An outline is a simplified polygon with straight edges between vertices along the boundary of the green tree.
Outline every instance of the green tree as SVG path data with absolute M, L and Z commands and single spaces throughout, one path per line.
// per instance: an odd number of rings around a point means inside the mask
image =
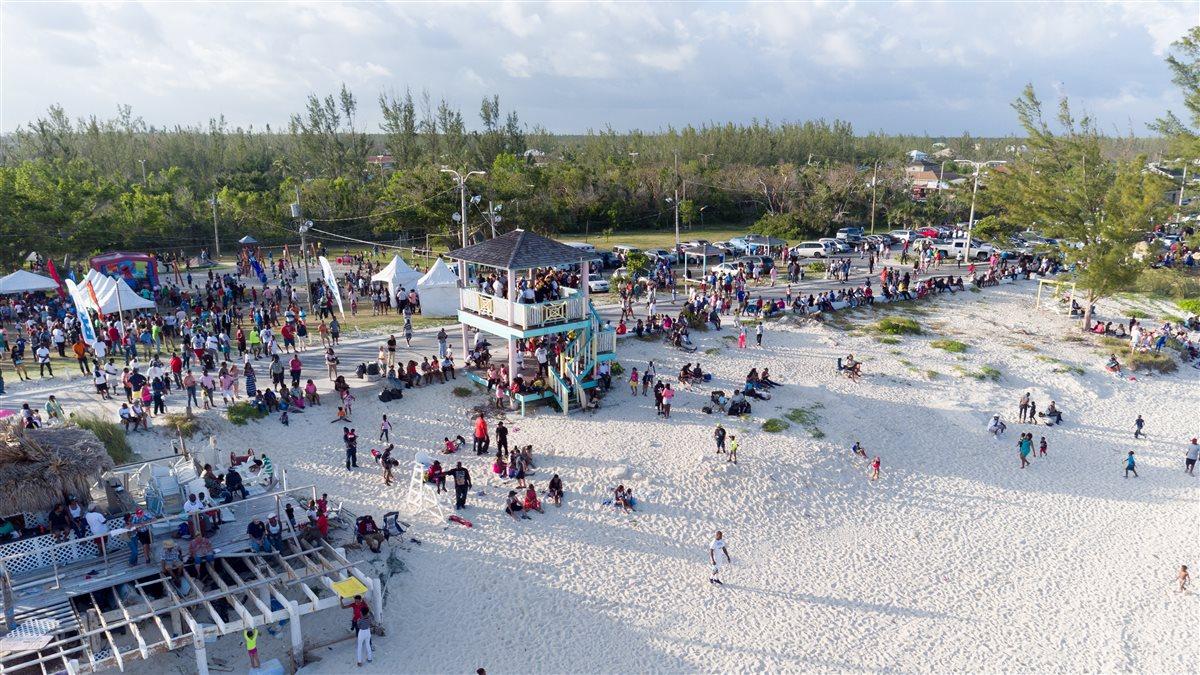
M 1086 293 L 1087 304 L 1083 319 L 1084 331 L 1090 325 L 1092 303 L 1132 286 L 1143 266 L 1133 258 L 1133 246 L 1145 230 L 1156 203 L 1161 202 L 1161 185 L 1141 171 L 1144 161 L 1117 165 L 1104 159 L 1098 130 L 1090 118 L 1075 119 L 1065 98 L 1060 101 L 1056 118 L 1059 131 L 1054 131 L 1031 84 L 1014 104 L 1018 119 L 1028 135 L 1029 151 L 1003 170 L 990 173 L 986 190 L 981 192 L 985 206 L 993 211 L 990 232 L 1000 234 L 1035 225 L 1042 233 L 1065 242 L 1062 251 L 1067 262 L 1075 265 L 1075 280 Z
M 1150 127 L 1169 139 L 1175 152 L 1190 160 L 1200 158 L 1200 109 L 1200 26 L 1193 26 L 1187 34 L 1172 44 L 1172 52 L 1166 60 L 1173 76 L 1173 82 L 1181 88 L 1184 98 L 1184 104 L 1190 119 L 1190 126 L 1186 124 L 1170 111 Z

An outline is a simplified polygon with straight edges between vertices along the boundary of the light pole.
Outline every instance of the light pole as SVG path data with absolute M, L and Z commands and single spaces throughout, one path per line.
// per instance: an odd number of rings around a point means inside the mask
M 215 261 L 220 258 L 220 250 L 218 224 L 218 218 L 217 207 L 219 202 L 214 190 L 210 199 L 210 201 L 212 208 L 214 236 L 214 255 L 213 260 Z
M 974 216 L 976 199 L 979 181 L 979 176 L 981 169 L 989 164 L 991 160 L 979 162 L 967 160 L 960 160 L 960 162 L 972 165 L 975 169 L 974 175 L 972 195 L 969 214 L 967 234 L 964 250 L 964 260 L 969 263 L 970 261 Z
M 874 234 L 875 228 L 876 200 L 877 176 L 878 174 L 879 162 L 875 161 L 872 182 L 872 194 L 870 220 L 870 226 L 871 234 Z
M 140 159 L 139 162 L 141 166 L 142 177 L 144 186 L 148 185 L 147 178 L 146 163 L 146 159 Z
M 700 153 L 699 156 L 703 158 L 704 162 L 704 167 L 707 168 L 709 159 L 715 154 L 713 153 Z
M 466 182 L 472 175 L 486 175 L 486 171 L 471 171 L 464 175 L 456 170 L 444 167 L 439 170 L 443 173 L 448 173 L 454 176 L 460 191 L 460 214 L 462 246 L 464 249 L 468 244 L 468 234 L 466 206 L 466 192 L 465 190 Z
M 291 214 L 293 218 L 297 220 L 298 229 L 301 240 L 301 253 L 304 264 L 304 275 L 310 313 L 314 310 L 314 299 L 311 285 L 306 238 L 306 234 L 313 225 L 312 221 L 303 219 L 300 197 L 300 190 L 298 182 L 295 188 L 296 200 L 291 206 Z
M 701 223 L 701 229 L 704 230 L 703 215 L 704 211 L 708 208 L 708 205 L 703 205 L 705 206 L 700 207 L 699 212 Z

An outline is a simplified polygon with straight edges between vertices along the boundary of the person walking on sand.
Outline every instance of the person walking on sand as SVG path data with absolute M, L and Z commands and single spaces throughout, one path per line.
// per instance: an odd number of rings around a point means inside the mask
M 631 393 L 634 397 L 638 394 L 639 373 L 636 367 L 631 369 L 631 373 L 629 378 L 629 382 L 631 389 Z
M 1128 478 L 1131 471 L 1134 477 L 1138 477 L 1136 466 L 1135 455 L 1134 451 L 1129 451 L 1125 463 L 1125 472 L 1124 477 Z
M 719 578 L 720 571 L 725 564 L 731 564 L 731 559 L 726 542 L 723 538 L 723 531 L 717 531 L 714 538 L 709 547 L 709 551 L 711 567 L 710 584 L 724 585 Z M 724 556 L 724 560 L 719 560 L 717 552 L 718 550 L 722 552 Z
M 1031 464 L 1027 458 L 1032 449 L 1032 434 L 1022 434 L 1018 444 L 1020 463 L 1021 461 L 1020 468 L 1022 469 Z
M 871 472 L 870 476 L 870 480 L 873 481 L 877 480 L 879 477 L 880 468 L 881 464 L 881 460 L 879 456 L 875 456 L 871 463 L 870 468 Z
M 1187 565 L 1181 565 L 1180 569 L 1177 575 L 1177 579 L 1179 583 L 1179 592 L 1187 592 L 1187 585 L 1190 580 L 1190 576 Z
M 1200 446 L 1197 442 L 1197 438 L 1192 438 L 1186 450 L 1185 459 L 1185 472 L 1189 475 L 1194 476 L 1194 468 L 1200 453 Z
M 455 510 L 466 508 L 466 502 L 469 489 L 472 485 L 469 470 L 462 466 L 462 462 L 458 461 L 455 467 L 444 473 L 453 476 L 455 490 Z
M 1026 392 L 1019 400 L 1019 423 L 1025 423 L 1028 415 L 1030 403 L 1030 393 Z
M 1039 449 L 1039 456 L 1044 457 L 1046 456 L 1048 448 L 1047 438 L 1043 436 L 1040 438 Z
M 760 320 L 756 326 L 755 334 L 756 336 L 756 343 L 758 347 L 762 347 L 763 334 L 764 334 L 763 322 Z
M 380 428 L 380 433 L 379 440 L 382 441 L 390 442 L 390 431 L 392 427 L 391 423 L 388 419 L 387 415 L 383 413 Z
M 1143 430 L 1145 423 L 1143 417 L 1139 414 L 1136 419 L 1134 424 L 1135 430 L 1134 434 L 1134 438 L 1137 439 L 1145 435 Z
M 729 449 L 727 457 L 727 462 L 737 463 L 737 453 L 739 448 L 739 444 L 736 436 L 731 435 Z
M 725 443 L 727 432 L 720 423 L 718 423 L 713 433 L 713 437 L 716 445 L 716 450 L 717 454 L 724 454 L 726 450 Z
M 747 337 L 745 328 L 744 326 L 739 329 L 738 342 L 738 348 L 742 349 L 746 348 L 746 343 Z
M 356 649 L 357 667 L 363 666 L 364 655 L 367 662 L 373 662 L 373 650 L 371 642 L 371 632 L 373 620 L 369 606 L 364 605 L 361 610 L 361 614 L 359 618 L 356 622 Z

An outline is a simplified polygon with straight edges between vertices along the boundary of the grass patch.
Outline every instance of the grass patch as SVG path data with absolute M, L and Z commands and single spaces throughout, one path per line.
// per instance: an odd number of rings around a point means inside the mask
M 1125 312 L 1126 315 L 1133 318 L 1142 319 L 1150 318 L 1150 314 L 1141 310 L 1137 309 L 1131 309 Z
M 891 345 L 899 344 L 901 342 L 899 338 L 892 336 L 884 336 L 876 338 L 879 343 Z
M 1084 375 L 1086 371 L 1083 367 L 1072 364 L 1061 363 L 1052 369 L 1054 373 L 1062 373 L 1080 376 Z
M 1134 285 L 1136 291 L 1155 297 L 1179 300 L 1200 298 L 1200 273 L 1186 271 L 1182 269 L 1159 268 L 1143 270 Z
M 779 433 L 789 428 L 791 426 L 786 421 L 776 418 L 772 418 L 765 421 L 761 427 L 764 432 L 773 433 Z
M 261 419 L 267 416 L 267 413 L 261 411 L 249 403 L 244 401 L 232 404 L 226 410 L 226 416 L 231 423 L 238 426 L 246 425 L 249 421 Z
M 470 388 L 462 386 L 457 386 L 452 389 L 453 395 L 460 398 L 464 398 L 470 396 L 473 392 Z
M 930 380 L 937 379 L 940 375 L 939 371 L 931 370 L 927 370 L 925 373 L 926 378 Z
M 967 351 L 967 345 L 964 343 L 956 340 L 944 339 L 940 339 L 932 341 L 931 347 L 953 353 L 962 353 Z
M 707 349 L 704 351 L 705 355 L 713 356 L 717 355 L 721 353 L 721 348 L 712 347 Z
M 968 290 L 973 293 L 980 293 L 982 292 L 980 288 L 976 286 L 972 285 L 970 286 L 969 286 Z
M 968 370 L 956 365 L 955 370 L 962 376 L 981 381 L 998 381 L 1001 376 L 1001 372 L 992 366 L 988 365 L 983 365 L 979 370 L 975 371 Z
M 1163 374 L 1172 373 L 1178 370 L 1178 361 L 1173 357 L 1165 353 L 1147 352 L 1134 352 L 1126 357 L 1126 367 L 1134 370 L 1163 373 Z
M 178 413 L 166 415 L 163 421 L 163 426 L 172 430 L 184 438 L 191 438 L 199 429 L 199 424 L 198 420 L 195 416 L 189 417 L 186 414 Z
M 784 416 L 786 419 L 802 427 L 815 439 L 824 438 L 825 434 L 817 425 L 820 420 L 820 415 L 813 411 L 824 406 L 818 403 L 808 408 L 794 408 L 789 410 Z
M 120 464 L 132 461 L 134 454 L 121 424 L 101 419 L 93 415 L 74 416 L 72 420 L 76 426 L 93 432 L 104 445 L 108 453 L 115 463 Z
M 903 353 L 902 350 L 894 349 L 890 350 L 889 349 L 889 354 L 894 355 L 899 355 Z
M 1176 305 L 1182 310 L 1191 314 L 1200 314 L 1200 298 L 1190 298 L 1176 301 Z
M 886 317 L 873 324 L 872 329 L 875 332 L 887 335 L 920 335 L 923 331 L 921 326 L 915 319 L 904 317 Z
M 1128 338 L 1124 339 L 1110 336 L 1099 336 L 1099 343 L 1106 348 L 1115 349 L 1128 349 L 1130 345 L 1130 341 Z

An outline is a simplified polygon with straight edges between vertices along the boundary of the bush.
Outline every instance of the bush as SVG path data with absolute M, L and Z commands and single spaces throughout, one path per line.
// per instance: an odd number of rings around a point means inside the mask
M 762 425 L 762 430 L 769 433 L 779 433 L 789 428 L 790 426 L 786 421 L 776 418 L 772 418 L 765 421 Z
M 924 331 L 918 322 L 913 319 L 905 317 L 887 317 L 877 322 L 872 326 L 872 330 L 879 333 L 890 335 L 918 335 Z
M 163 426 L 174 431 L 179 435 L 185 438 L 191 438 L 198 431 L 199 427 L 198 419 L 194 416 L 190 417 L 185 414 L 168 414 L 164 419 Z
M 611 373 L 614 377 L 621 376 L 624 372 L 624 368 L 619 361 L 611 361 Z
M 828 268 L 826 263 L 823 262 L 813 261 L 806 266 L 806 271 L 809 273 L 822 274 L 826 273 Z
M 967 345 L 964 343 L 956 340 L 944 339 L 940 339 L 932 342 L 931 347 L 953 353 L 962 353 L 967 351 Z
M 1187 298 L 1189 299 L 1178 300 L 1176 303 L 1179 308 L 1188 313 L 1196 315 L 1200 315 L 1200 298 Z
M 1150 318 L 1149 314 L 1141 310 L 1137 309 L 1131 309 L 1124 313 L 1130 317 L 1139 319 L 1143 319 Z
M 467 387 L 461 386 L 457 386 L 452 389 L 453 395 L 460 398 L 464 398 L 469 396 L 473 393 L 471 389 Z
M 705 350 L 705 355 L 713 356 L 717 355 L 721 353 L 721 348 L 712 347 Z
M 1178 363 L 1176 359 L 1166 353 L 1152 352 L 1135 352 L 1127 357 L 1126 364 L 1130 369 L 1150 372 L 1151 371 L 1165 374 L 1175 372 L 1178 368 Z
M 877 337 L 877 341 L 883 344 L 894 345 L 900 343 L 900 339 L 896 337 L 892 336 Z
M 1001 376 L 1001 371 L 989 365 L 983 365 L 980 370 L 974 377 L 981 380 L 986 379 L 993 381 L 998 381 Z
M 1180 269 L 1159 268 L 1144 270 L 1135 283 L 1135 289 L 1141 293 L 1178 300 L 1200 297 L 1200 274 L 1190 273 Z
M 133 458 L 133 452 L 122 426 L 118 423 L 103 420 L 93 415 L 81 415 L 71 418 L 75 425 L 79 427 L 93 432 L 104 445 L 108 453 L 115 463 L 120 464 L 130 462 Z
M 789 410 L 784 416 L 792 422 L 805 428 L 813 438 L 824 438 L 824 433 L 816 426 L 821 417 L 811 409 L 797 408 Z M 813 409 L 820 407 L 820 404 L 814 404 Z
M 248 402 L 243 401 L 231 404 L 226 410 L 226 416 L 231 423 L 238 426 L 246 425 L 248 421 L 261 419 L 267 416 L 267 412 L 262 412 L 257 408 Z

